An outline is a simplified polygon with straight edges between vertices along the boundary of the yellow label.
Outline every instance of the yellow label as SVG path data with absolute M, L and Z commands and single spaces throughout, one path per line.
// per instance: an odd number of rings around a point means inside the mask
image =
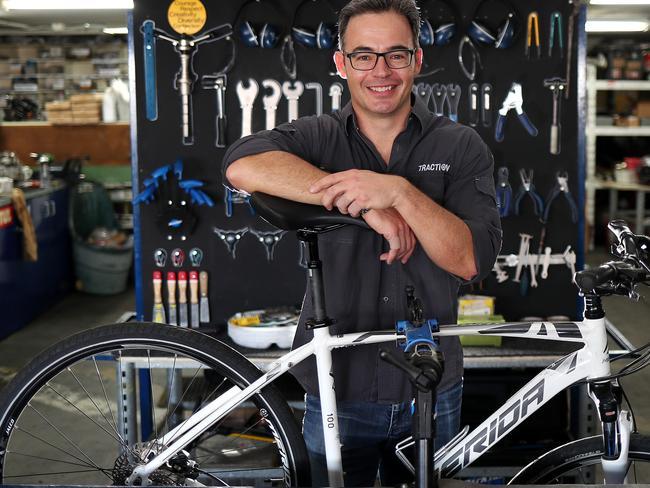
M 169 24 L 173 30 L 180 34 L 186 34 L 191 35 L 195 34 L 201 30 L 205 24 L 207 17 L 206 9 L 200 0 L 174 0 L 170 5 L 168 9 L 167 16 Z

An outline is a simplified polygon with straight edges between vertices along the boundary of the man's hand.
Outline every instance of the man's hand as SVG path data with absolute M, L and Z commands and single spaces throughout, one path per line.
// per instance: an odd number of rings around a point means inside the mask
M 374 209 L 363 214 L 363 218 L 370 227 L 385 238 L 388 242 L 390 247 L 390 251 L 381 255 L 379 259 L 390 265 L 396 259 L 405 264 L 411 256 L 414 250 L 417 241 L 413 232 L 401 216 L 395 209 L 388 208 L 386 209 Z
M 310 193 L 318 193 L 322 191 L 321 202 L 329 211 L 336 206 L 341 213 L 356 217 L 360 215 L 362 209 L 387 209 L 393 207 L 406 180 L 398 176 L 382 174 L 365 170 L 348 170 L 327 175 L 311 185 L 309 189 Z

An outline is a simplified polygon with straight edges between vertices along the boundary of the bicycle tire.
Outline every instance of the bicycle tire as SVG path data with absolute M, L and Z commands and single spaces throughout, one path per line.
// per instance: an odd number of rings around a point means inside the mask
M 546 453 L 532 462 L 521 470 L 509 483 L 513 484 L 550 484 L 561 483 L 600 484 L 604 482 L 594 470 L 598 469 L 603 450 L 602 436 L 599 435 L 581 439 L 560 446 Z M 650 472 L 650 461 L 650 437 L 639 434 L 631 434 L 628 459 L 633 462 L 632 466 L 639 468 L 634 470 L 630 467 L 628 471 L 628 476 L 645 476 L 644 480 L 629 481 L 633 483 L 646 483 L 650 481 L 647 477 Z M 637 463 L 644 463 L 640 468 Z
M 99 327 L 69 337 L 39 355 L 17 374 L 0 395 L 0 482 L 4 484 L 109 484 L 118 478 L 122 483 L 127 464 L 137 455 L 145 456 L 152 446 L 126 444 L 117 410 L 121 400 L 118 382 L 122 380 L 123 363 L 134 355 L 149 363 L 143 368 L 145 381 L 139 384 L 140 389 L 148 388 L 153 400 L 167 398 L 166 411 L 154 400 L 150 411 L 155 428 L 172 428 L 170 422 L 186 410 L 192 393 L 200 392 L 198 402 L 204 403 L 236 384 L 243 388 L 261 376 L 261 371 L 231 347 L 208 336 L 192 330 L 150 323 L 125 323 Z M 291 410 L 276 387 L 269 385 L 249 399 L 244 407 L 230 414 L 226 421 L 233 425 L 226 428 L 222 421 L 188 447 L 197 452 L 203 448 L 201 459 L 212 462 L 209 457 L 230 459 L 235 453 L 246 458 L 259 447 L 272 452 L 272 457 L 281 466 L 269 468 L 273 474 L 280 471 L 285 486 L 310 486 L 309 460 L 300 428 Z M 250 470 L 242 467 L 241 478 L 231 478 L 229 483 L 208 471 L 201 471 L 202 482 L 242 485 Z M 154 484 L 182 484 L 185 480 L 179 475 L 160 471 Z M 85 429 L 99 432 L 93 442 L 105 442 L 109 451 L 89 448 L 84 437 L 90 436 Z M 24 465 L 34 465 L 43 472 L 22 475 Z M 176 406 L 171 410 L 172 392 L 184 390 Z M 190 365 L 191 382 L 183 373 L 183 364 Z M 119 366 L 119 374 L 114 375 L 116 390 L 111 389 L 110 377 Z M 113 467 L 102 458 L 111 459 L 115 449 L 117 453 Z M 22 452 L 13 447 L 22 445 L 28 450 Z M 219 441 L 227 447 L 215 447 Z M 63 455 L 62 447 L 71 450 Z M 46 408 L 47 418 L 40 413 Z M 158 424 L 156 412 L 163 422 Z M 165 364 L 156 369 L 155 363 Z M 87 454 L 98 457 L 93 461 Z M 216 375 L 222 383 L 214 382 Z M 97 476 L 105 481 L 97 483 Z M 77 443 L 75 448 L 68 438 Z M 156 439 L 162 433 L 156 430 Z

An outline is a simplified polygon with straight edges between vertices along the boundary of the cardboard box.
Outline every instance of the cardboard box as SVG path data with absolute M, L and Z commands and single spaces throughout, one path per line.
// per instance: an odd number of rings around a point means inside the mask
M 502 343 L 502 337 L 498 336 L 483 336 L 485 335 L 473 336 L 460 336 L 460 341 L 462 346 L 481 346 L 500 347 Z M 494 324 L 505 323 L 504 317 L 500 315 L 490 315 L 488 316 L 463 316 L 458 318 L 458 325 L 460 326 L 479 323 L 482 324 Z
M 494 314 L 494 305 L 495 299 L 494 297 L 478 295 L 464 295 L 459 298 L 458 305 L 458 317 L 467 316 L 489 316 Z
M 640 100 L 637 104 L 636 113 L 637 111 L 637 116 L 640 118 L 650 118 L 650 100 Z

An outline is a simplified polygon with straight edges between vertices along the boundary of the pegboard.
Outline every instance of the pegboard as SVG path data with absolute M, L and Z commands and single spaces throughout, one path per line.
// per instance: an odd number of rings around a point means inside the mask
M 153 302 L 152 272 L 204 270 L 209 272 L 210 325 L 219 326 L 237 311 L 281 305 L 300 305 L 305 285 L 305 270 L 300 265 L 300 248 L 295 236 L 288 232 L 274 247 L 273 260 L 268 260 L 265 248 L 251 231 L 274 231 L 271 226 L 252 214 L 247 204 L 234 203 L 231 217 L 226 216 L 221 168 L 225 148 L 216 147 L 217 93 L 201 86 L 200 77 L 220 72 L 228 62 L 233 44 L 223 39 L 199 45 L 193 57 L 193 69 L 198 77 L 191 92 L 193 144 L 183 144 L 181 121 L 181 98 L 173 83 L 180 66 L 180 57 L 169 42 L 157 39 L 155 51 L 157 119 L 148 121 L 145 75 L 145 44 L 142 29 L 144 21 L 153 21 L 156 27 L 180 38 L 167 21 L 170 1 L 136 0 L 131 18 L 130 43 L 134 97 L 132 124 L 133 177 L 134 191 L 141 194 L 156 168 L 183 160 L 183 179 L 202 180 L 202 189 L 215 205 L 190 205 L 197 221 L 192 232 L 170 238 L 158 223 L 162 199 L 135 207 L 137 317 L 150 320 Z M 499 0 L 487 2 L 476 13 L 477 0 L 452 2 L 456 11 L 457 33 L 448 45 L 424 47 L 425 70 L 438 72 L 416 79 L 416 83 L 458 84 L 462 91 L 458 113 L 459 123 L 469 124 L 469 84 L 492 85 L 492 114 L 489 128 L 480 121 L 475 128 L 492 150 L 496 167 L 508 166 L 514 194 L 520 186 L 518 171 L 522 168 L 533 169 L 536 189 L 544 200 L 554 184 L 556 171 L 567 171 L 572 194 L 578 205 L 579 222 L 573 223 L 562 195 L 553 205 L 547 227 L 546 243 L 554 253 L 562 253 L 569 244 L 578 255 L 578 267 L 582 261 L 583 195 L 583 146 L 580 114 L 585 100 L 578 93 L 584 82 L 579 65 L 584 65 L 584 6 L 575 15 L 569 96 L 561 102 L 561 154 L 552 156 L 549 151 L 552 93 L 543 83 L 546 78 L 565 77 L 568 22 L 574 6 L 565 0 L 516 1 L 516 38 L 508 50 L 478 45 L 482 66 L 472 82 L 463 74 L 458 61 L 459 43 L 474 18 L 495 31 L 505 18 L 506 4 Z M 225 99 L 227 144 L 240 138 L 242 115 L 236 89 L 237 82 L 254 78 L 260 87 L 252 112 L 252 132 L 263 130 L 265 123 L 263 79 L 291 80 L 280 62 L 281 45 L 268 49 L 245 47 L 237 35 L 241 21 L 249 21 L 257 31 L 266 23 L 276 25 L 281 41 L 289 32 L 295 16 L 297 24 L 315 30 L 321 21 L 334 24 L 343 1 L 311 0 L 304 2 L 285 0 L 263 0 L 246 3 L 240 0 L 231 2 L 204 2 L 206 21 L 195 37 L 221 24 L 234 22 L 235 61 L 227 76 Z M 497 297 L 497 311 L 513 321 L 525 316 L 567 315 L 575 319 L 579 313 L 576 290 L 567 267 L 555 264 L 538 287 L 525 290 L 512 280 L 515 268 L 507 268 L 510 280 L 498 284 L 493 272 L 472 291 Z M 331 111 L 330 86 L 337 81 L 344 85 L 342 104 L 350 100 L 345 82 L 335 75 L 331 49 L 307 48 L 294 43 L 298 81 L 322 84 L 324 113 Z M 520 232 L 532 234 L 531 253 L 536 253 L 542 226 L 526 196 L 519 216 L 511 215 L 502 220 L 504 235 L 502 254 L 518 254 Z M 529 135 L 511 110 L 506 118 L 504 142 L 496 142 L 494 132 L 497 113 L 513 81 L 522 84 L 525 111 L 538 130 L 536 138 Z M 527 15 L 533 10 L 538 12 L 541 41 L 541 59 L 528 59 L 525 53 Z M 449 21 L 449 9 L 438 0 L 421 1 L 422 12 L 435 25 Z M 556 30 L 556 46 L 551 57 L 547 56 L 551 13 L 555 11 L 562 13 L 563 57 L 560 52 Z M 227 230 L 250 229 L 237 243 L 235 259 L 213 229 Z M 315 90 L 305 90 L 299 101 L 299 116 L 316 113 Z M 288 106 L 284 95 L 277 104 L 276 123 L 287 122 Z M 192 267 L 188 255 L 194 247 L 204 251 L 201 266 Z M 179 247 L 187 256 L 182 267 L 174 267 L 170 254 Z M 156 266 L 153 252 L 160 247 L 169 254 L 164 267 Z

